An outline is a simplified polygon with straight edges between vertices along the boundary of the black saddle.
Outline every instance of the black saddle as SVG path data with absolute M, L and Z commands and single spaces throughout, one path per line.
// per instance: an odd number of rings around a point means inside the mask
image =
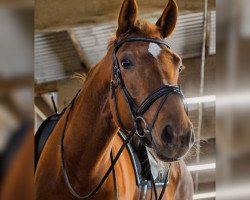
M 47 118 L 40 126 L 35 135 L 35 170 L 37 165 L 37 164 L 43 149 L 48 139 L 57 123 L 60 119 L 64 112 L 63 110 L 63 112 L 59 114 L 55 114 Z

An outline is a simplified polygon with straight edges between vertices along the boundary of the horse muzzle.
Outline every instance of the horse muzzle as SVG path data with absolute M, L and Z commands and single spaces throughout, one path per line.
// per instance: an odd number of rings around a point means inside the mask
M 174 128 L 170 125 L 166 125 L 159 137 L 161 137 L 157 140 L 153 139 L 151 148 L 153 148 L 157 156 L 160 160 L 169 162 L 176 161 L 180 159 L 185 156 L 189 149 L 193 146 L 195 138 L 194 135 L 192 127 L 187 128 L 180 133 L 175 132 Z

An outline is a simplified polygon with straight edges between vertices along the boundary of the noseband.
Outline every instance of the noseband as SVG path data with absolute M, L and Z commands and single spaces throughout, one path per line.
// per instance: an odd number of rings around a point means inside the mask
M 117 102 L 116 90 L 119 86 L 122 91 L 122 93 L 127 103 L 131 113 L 133 119 L 136 132 L 135 132 L 139 137 L 145 146 L 152 147 L 152 131 L 155 123 L 158 117 L 160 111 L 170 95 L 174 94 L 179 95 L 183 103 L 184 96 L 179 85 L 162 85 L 151 94 L 138 106 L 128 90 L 124 82 L 121 71 L 120 65 L 118 59 L 116 55 L 121 46 L 125 43 L 134 42 L 148 42 L 163 45 L 170 49 L 170 46 L 164 41 L 159 39 L 149 38 L 139 38 L 128 38 L 121 41 L 115 44 L 112 56 L 113 58 L 113 68 L 111 84 L 111 89 L 112 97 L 114 104 L 116 115 L 119 125 L 122 130 L 126 130 L 121 118 Z M 152 121 L 148 125 L 143 116 L 154 103 L 156 101 L 161 98 L 163 97 L 153 117 Z M 186 104 L 184 102 L 184 106 L 186 113 L 188 113 L 188 109 Z
M 110 166 L 102 178 L 97 186 L 88 194 L 84 196 L 80 196 L 74 189 L 70 182 L 66 168 L 65 164 L 64 155 L 64 147 L 63 143 L 69 117 L 73 109 L 75 100 L 79 92 L 77 94 L 70 104 L 69 110 L 66 116 L 65 122 L 60 140 L 60 154 L 62 171 L 64 178 L 66 184 L 70 192 L 75 198 L 80 199 L 88 199 L 94 196 L 100 189 L 112 171 L 114 171 L 114 167 L 123 151 L 136 133 L 140 139 L 145 146 L 152 147 L 152 135 L 151 133 L 160 111 L 170 95 L 174 94 L 179 95 L 183 102 L 184 97 L 179 85 L 163 85 L 157 89 L 150 95 L 138 106 L 135 101 L 129 92 L 125 85 L 120 68 L 119 62 L 116 55 L 119 49 L 124 43 L 133 42 L 150 42 L 163 45 L 170 49 L 169 45 L 165 41 L 157 39 L 149 38 L 129 38 L 115 44 L 112 56 L 113 56 L 113 68 L 111 84 L 111 88 L 112 98 L 114 102 L 115 110 L 119 125 L 122 132 L 126 133 L 127 137 L 114 158 L 111 150 L 111 155 L 112 161 Z M 134 127 L 129 131 L 127 131 L 121 119 L 119 110 L 118 108 L 116 90 L 118 88 L 120 88 L 125 99 L 131 112 L 134 123 Z M 163 97 L 153 117 L 152 121 L 148 125 L 143 116 L 156 100 L 161 99 L 159 98 Z M 169 181 L 169 172 L 168 170 L 164 183 L 163 187 L 160 194 L 158 199 L 155 183 L 151 175 L 151 180 L 153 187 L 151 187 L 151 200 L 152 198 L 152 188 L 154 189 L 155 199 L 162 200 L 164 193 Z M 185 103 L 184 106 L 185 110 L 188 114 L 188 109 Z M 118 200 L 118 195 L 116 195 L 116 200 Z

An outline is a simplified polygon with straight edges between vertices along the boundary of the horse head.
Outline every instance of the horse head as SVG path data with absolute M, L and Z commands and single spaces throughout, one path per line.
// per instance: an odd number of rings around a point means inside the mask
M 167 85 L 169 87 L 178 85 L 178 79 L 183 67 L 181 58 L 165 44 L 156 41 L 161 41 L 171 35 L 176 25 L 177 19 L 178 9 L 174 0 L 170 0 L 158 21 L 154 24 L 144 20 L 138 20 L 138 7 L 135 0 L 124 0 L 120 12 L 118 19 L 118 27 L 115 40 L 114 45 L 121 43 L 115 52 L 115 61 L 119 67 L 119 73 L 121 73 L 123 83 L 129 95 L 136 105 L 141 105 L 151 95 L 160 88 Z M 179 159 L 184 156 L 191 147 L 194 142 L 194 135 L 192 125 L 186 112 L 182 97 L 179 95 L 171 92 L 154 100 L 145 112 L 139 117 L 141 126 L 145 127 L 155 119 L 155 121 L 150 132 L 151 139 L 150 146 L 154 154 L 162 161 L 174 161 Z M 115 90 L 117 102 L 117 106 L 110 100 L 112 115 L 119 126 L 121 122 L 126 130 L 131 130 L 135 124 L 135 120 L 129 104 L 128 99 L 124 97 L 124 92 L 120 86 Z M 136 38 L 149 38 L 154 40 L 144 41 L 140 41 Z M 134 38 L 136 40 L 131 42 L 122 42 L 123 40 Z M 116 109 L 119 110 L 119 116 L 117 117 Z

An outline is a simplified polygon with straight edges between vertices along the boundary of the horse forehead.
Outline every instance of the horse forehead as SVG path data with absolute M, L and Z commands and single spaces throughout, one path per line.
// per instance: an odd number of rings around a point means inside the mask
M 179 64 L 182 62 L 181 58 L 174 52 L 172 50 L 165 48 L 163 48 L 158 44 L 151 42 L 150 41 L 148 48 L 148 52 L 152 55 L 157 59 L 158 59 L 161 53 L 164 52 L 167 54 L 163 54 L 172 60 L 174 64 L 178 65 Z
M 160 54 L 162 50 L 162 49 L 158 44 L 151 42 L 149 43 L 148 52 L 156 58 L 158 58 L 158 57 Z

